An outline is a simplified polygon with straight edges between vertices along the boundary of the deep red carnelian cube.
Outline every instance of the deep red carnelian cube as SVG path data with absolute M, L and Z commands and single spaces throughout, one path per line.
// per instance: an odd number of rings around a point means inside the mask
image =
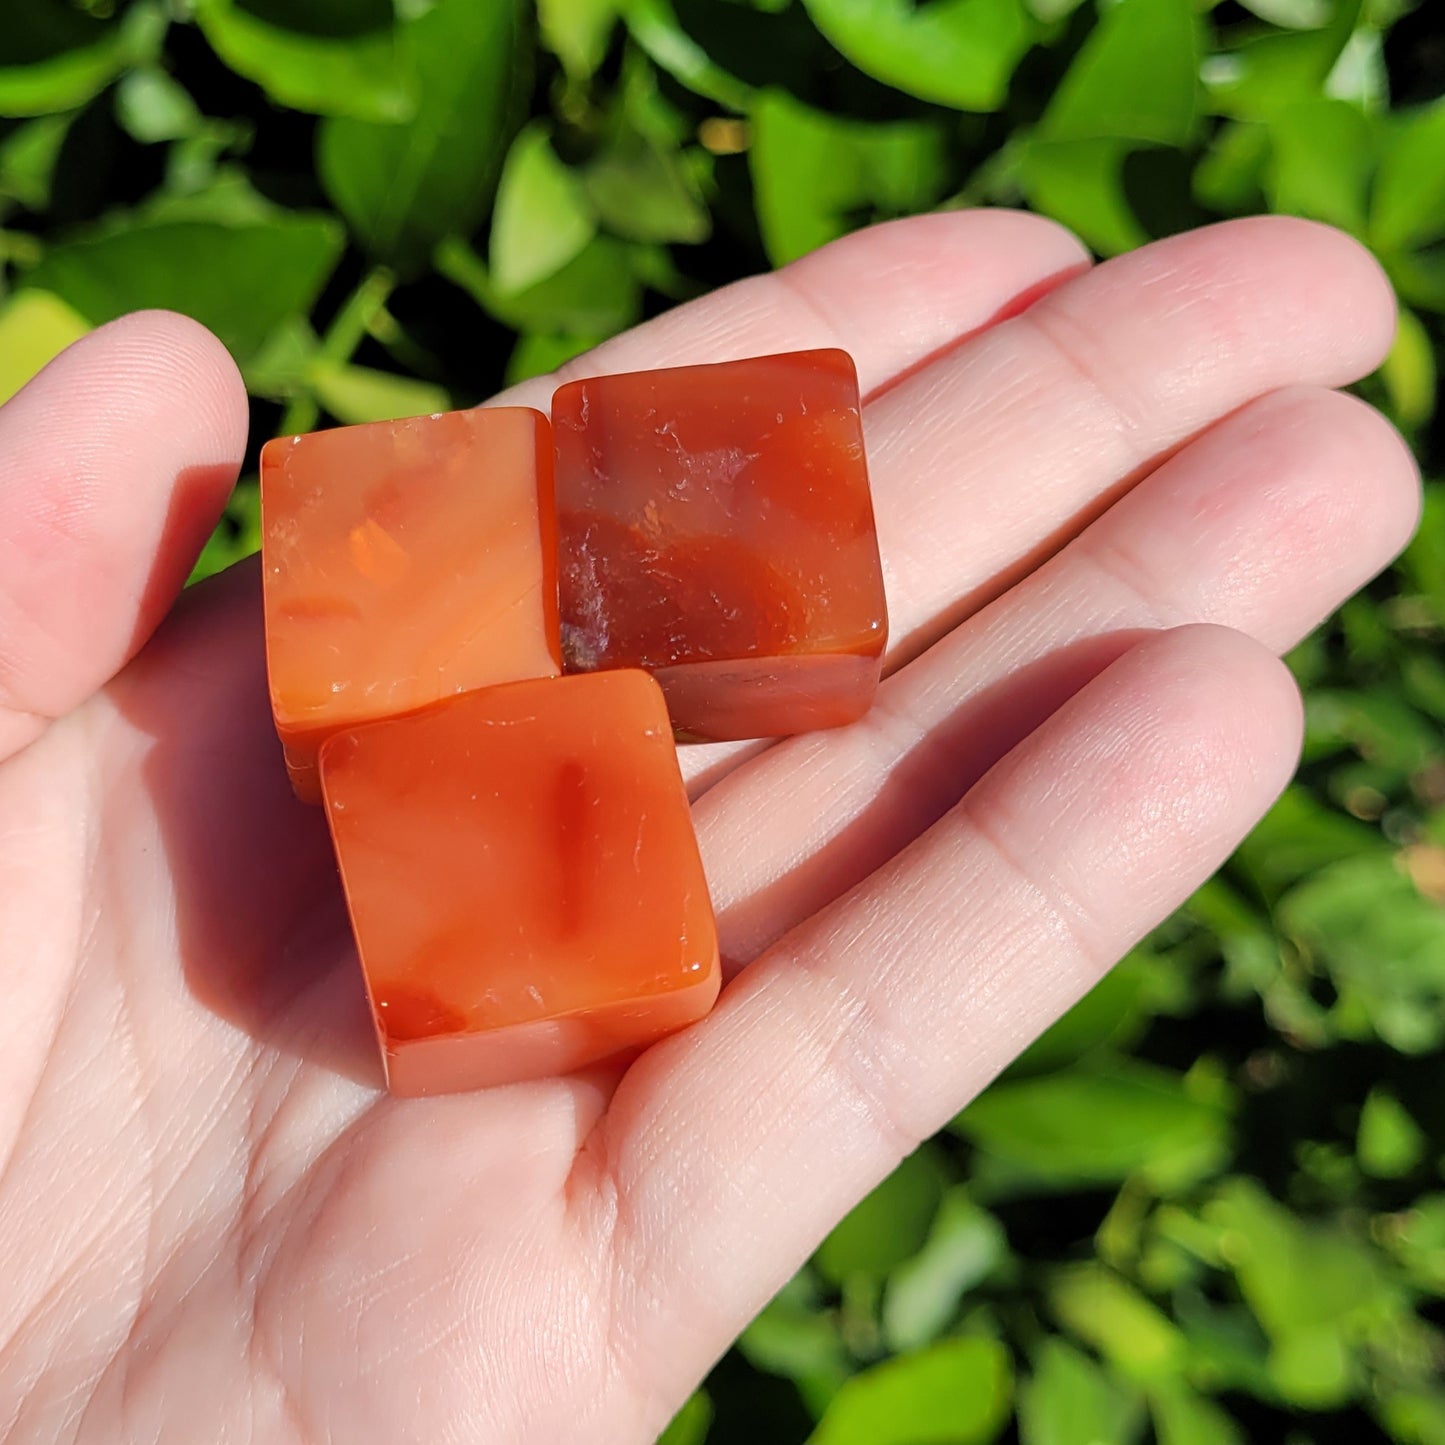
M 883 583 L 864 453 L 858 384 L 852 360 L 840 350 L 815 350 L 732 362 L 590 378 L 564 385 L 553 397 L 563 658 L 568 672 L 635 666 L 649 669 L 663 687 L 679 738 L 718 739 L 770 736 L 844 724 L 866 712 L 876 690 L 887 629 Z
M 711 1008 L 720 987 L 714 919 L 662 694 L 645 672 L 619 671 L 490 687 L 413 715 L 335 734 L 319 755 L 325 799 L 390 1089 L 401 1096 L 440 1093 L 563 1073 L 637 1048 L 698 1019 Z
M 261 453 L 264 598 L 271 699 L 292 782 L 299 797 L 320 801 L 315 759 L 323 741 L 338 729 L 411 711 L 476 687 L 560 673 L 550 428 L 543 414 L 527 408 L 496 408 L 348 427 L 271 441 Z

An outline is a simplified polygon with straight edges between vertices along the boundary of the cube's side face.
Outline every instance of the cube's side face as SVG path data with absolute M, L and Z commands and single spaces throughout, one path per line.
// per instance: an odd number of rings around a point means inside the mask
M 334 729 L 416 709 L 455 693 L 495 682 L 558 674 L 560 667 L 555 596 L 555 516 L 551 492 L 550 430 L 545 418 L 530 409 L 508 408 L 349 427 L 270 443 L 262 453 L 263 566 L 269 675 L 274 713 L 297 791 L 314 793 L 316 750 Z
M 859 393 L 852 361 L 841 351 L 813 351 L 737 362 L 588 379 L 561 387 L 554 399 L 563 656 L 572 669 L 636 666 L 657 669 L 757 658 L 830 655 L 881 656 L 887 632 L 882 576 L 864 454 Z
M 437 1092 L 565 1071 L 647 1041 L 706 1013 L 718 989 L 717 936 L 663 702 L 655 682 L 639 673 L 611 673 L 490 688 L 414 716 L 336 735 L 321 753 L 326 802 L 391 1086 L 399 1093 Z

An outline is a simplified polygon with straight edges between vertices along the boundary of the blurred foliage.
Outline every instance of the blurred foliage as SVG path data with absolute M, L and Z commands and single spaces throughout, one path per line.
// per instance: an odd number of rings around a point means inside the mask
M 535 0 L 123 0 L 9 0 L 0 14 L 0 395 L 90 326 L 138 306 L 175 306 L 211 325 L 235 352 L 253 395 L 256 444 L 274 432 L 436 410 L 545 369 L 675 301 L 804 252 L 864 222 L 937 206 L 1020 203 L 1059 217 L 1105 255 L 1216 217 L 1273 209 L 1325 219 L 1361 237 L 1388 270 L 1405 308 L 1394 353 L 1362 389 L 1403 427 L 1430 474 L 1442 461 L 1436 378 L 1445 311 L 1445 27 L 1439 0 Z M 1300 648 L 1291 660 L 1308 696 L 1308 742 L 1301 776 L 1226 869 L 953 1123 L 856 1209 L 758 1319 L 665 1435 L 669 1445 L 925 1445 L 1017 1440 L 1023 1445 L 1445 1443 L 1445 667 L 1445 489 L 1430 488 L 1422 532 L 1403 562 Z M 255 485 L 243 485 L 199 569 L 209 572 L 256 546 Z

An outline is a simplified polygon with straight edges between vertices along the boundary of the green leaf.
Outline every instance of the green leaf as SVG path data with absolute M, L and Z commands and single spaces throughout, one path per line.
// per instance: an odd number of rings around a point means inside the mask
M 711 221 L 688 153 L 682 150 L 649 76 L 646 84 L 633 84 L 606 146 L 585 169 L 587 191 L 602 223 L 617 235 L 648 243 L 699 243 L 711 233 Z
M 1286 29 L 1318 29 L 1327 23 L 1331 13 L 1330 0 L 1240 0 L 1244 7 L 1263 20 Z
M 1106 1070 L 1074 1070 L 995 1084 L 958 1117 L 953 1127 L 977 1145 L 1047 1187 L 1116 1181 L 1140 1171 L 1160 1188 L 1178 1188 L 1211 1172 L 1228 1153 L 1228 1118 L 1221 1108 L 1191 1097 L 1181 1076 L 1140 1064 L 1122 1062 Z
M 309 378 L 315 397 L 331 415 L 344 424 L 356 424 L 432 414 L 451 409 L 451 398 L 443 388 L 415 379 L 358 366 L 321 361 L 312 366 Z
M 569 76 L 580 80 L 591 76 L 605 56 L 611 34 L 619 18 L 621 7 L 619 0 L 537 0 L 537 12 L 542 41 L 561 61 Z
M 1047 1336 L 1036 1355 L 1032 1375 L 1021 1385 L 1019 1393 L 1019 1426 L 1021 1445 L 1128 1445 L 1139 1437 L 1143 1421 L 1141 1398 L 1137 1390 L 1115 1381 L 1097 1362 L 1061 1338 Z
M 1115 139 L 1052 141 L 1036 134 L 1023 146 L 1020 157 L 1019 182 L 1032 207 L 1071 228 L 1098 254 L 1117 255 L 1147 243 L 1150 238 L 1125 196 L 1122 171 L 1132 143 Z
M 85 335 L 90 328 L 84 319 L 60 298 L 45 291 L 29 290 L 13 295 L 0 304 L 0 402 L 8 400 L 65 348 Z
M 1382 1390 L 1383 1398 L 1376 1410 L 1381 1422 L 1398 1445 L 1445 1445 L 1445 1391 L 1409 1390 L 1390 1391 Z
M 491 279 L 494 286 L 504 293 L 515 293 L 546 279 L 576 257 L 596 235 L 596 220 L 582 180 L 558 159 L 550 142 L 547 123 L 533 121 L 518 134 L 507 155 L 498 186 L 490 240 Z
M 701 1390 L 692 1395 L 659 1438 L 655 1445 L 704 1445 L 713 1417 L 713 1407 L 707 1394 Z
M 1422 427 L 1433 417 L 1437 404 L 1437 368 L 1431 339 L 1419 317 L 1407 308 L 1401 308 L 1398 314 L 1396 335 L 1390 352 L 1380 370 L 1390 408 L 1397 423 L 1404 428 Z
M 1399 1100 L 1382 1088 L 1376 1088 L 1369 1093 L 1362 1109 L 1357 1135 L 1356 1152 L 1362 1171 L 1377 1178 L 1396 1179 L 1410 1174 L 1423 1158 L 1429 1140 Z
M 231 69 L 260 85 L 277 104 L 320 114 L 351 116 L 373 121 L 398 121 L 413 115 L 416 104 L 416 80 L 389 0 L 194 0 L 194 16 L 212 47 Z
M 1235 863 L 1266 898 L 1275 899 L 1284 889 L 1330 865 L 1372 852 L 1385 853 L 1389 847 L 1377 830 L 1319 802 L 1306 787 L 1291 784 L 1236 852 Z
M 1307 216 L 1360 234 L 1365 227 L 1366 197 L 1375 159 L 1375 137 L 1372 122 L 1354 106 L 1340 100 L 1317 99 L 1282 108 L 1269 122 L 1273 153 L 1265 174 L 1266 191 L 1273 211 Z
M 1418 1287 L 1438 1296 L 1445 1297 L 1445 1193 L 1418 1196 L 1403 1214 L 1394 1218 L 1383 1234 L 1386 1244 Z
M 1012 1384 L 1009 1356 L 1003 1345 L 987 1338 L 960 1338 L 940 1343 L 916 1354 L 900 1356 L 852 1377 L 838 1391 L 810 1439 L 808 1445 L 985 1445 L 996 1438 L 1009 1418 Z
M 1040 120 L 1040 136 L 1056 141 L 1123 139 L 1169 145 L 1182 145 L 1193 133 L 1198 100 L 1199 37 L 1197 20 L 1191 0 L 1121 0 L 1106 11 L 1074 60 Z
M 174 140 L 193 134 L 204 124 L 204 120 L 188 92 L 164 71 L 154 68 L 132 70 L 124 76 L 117 87 L 115 98 L 117 118 L 132 137 L 144 144 Z
M 647 56 L 661 69 L 686 88 L 729 109 L 744 112 L 751 103 L 751 88 L 714 62 L 700 45 L 683 29 L 669 0 L 624 0 L 623 14 L 632 38 Z
M 0 142 L 0 193 L 33 210 L 42 210 L 49 205 L 54 171 L 71 124 L 71 116 L 43 116 L 18 126 Z
M 1230 214 L 1242 214 L 1261 209 L 1263 202 L 1263 179 L 1271 155 L 1270 132 L 1264 125 L 1253 122 L 1234 122 L 1221 125 L 1195 171 L 1193 186 L 1195 197 L 1213 210 Z
M 1383 249 L 1404 249 L 1424 245 L 1445 237 L 1445 164 L 1440 163 L 1445 151 L 1445 97 L 1428 106 L 1391 116 L 1383 127 L 1384 139 L 1379 172 L 1373 195 L 1370 229 L 1372 243 Z
M 1390 857 L 1369 856 L 1342 862 L 1322 870 L 1286 894 L 1275 911 L 1279 927 L 1305 954 L 1325 966 L 1340 996 L 1334 1010 L 1340 1027 L 1354 1037 L 1374 1036 L 1405 1053 L 1421 1053 L 1439 1046 L 1445 1035 L 1445 909 L 1421 896 L 1404 870 Z
M 40 116 L 85 105 L 129 65 L 153 55 L 165 22 L 160 12 L 151 5 L 135 4 L 120 20 L 96 18 L 66 0 L 26 0 L 8 6 L 0 30 L 0 116 Z
M 1326 94 L 1326 85 L 1354 35 L 1363 0 L 1335 0 L 1330 23 L 1316 31 L 1289 33 L 1270 32 L 1250 37 L 1232 51 L 1210 57 L 1205 69 L 1207 101 L 1216 112 L 1243 120 L 1268 120 L 1286 106 L 1320 98 Z
M 923 1245 L 939 1205 L 946 1178 L 935 1147 L 927 1143 L 907 1158 L 839 1223 L 822 1242 L 814 1257 L 815 1266 L 824 1277 L 839 1284 L 854 1274 L 881 1276 L 918 1251 Z
M 340 117 L 323 120 L 318 137 L 317 169 L 326 191 L 372 256 L 406 274 L 415 274 L 440 239 L 473 232 L 489 205 L 493 183 L 515 122 L 515 109 L 530 82 L 530 34 L 520 0 L 441 0 L 405 28 L 421 86 L 415 117 L 404 125 L 387 125 Z
M 538 333 L 530 332 L 520 336 L 509 357 L 504 379 L 508 386 L 554 371 L 563 364 L 591 349 L 607 338 L 601 335 L 582 335 L 567 333 Z
M 842 1339 L 836 1312 L 824 1310 L 817 1301 L 811 1270 L 790 1281 L 751 1323 L 736 1343 L 741 1354 L 757 1369 L 793 1380 L 808 1399 L 829 1399 L 853 1372 L 853 1366 Z
M 1351 1346 L 1370 1322 L 1389 1320 L 1401 1304 L 1374 1250 L 1337 1229 L 1304 1223 L 1263 1192 L 1255 1182 L 1241 1178 L 1230 1181 L 1206 1211 L 1206 1219 L 1223 1233 L 1225 1255 L 1247 1303 L 1273 1343 L 1268 1369 L 1283 1397 L 1304 1408 L 1321 1409 L 1338 1406 L 1351 1396 L 1356 1382 Z
M 343 240 L 340 227 L 327 216 L 278 212 L 268 218 L 247 222 L 123 220 L 51 250 L 25 278 L 25 286 L 54 292 L 90 322 L 97 325 L 136 309 L 160 307 L 188 314 L 212 330 L 243 365 L 259 351 L 277 325 L 312 306 L 338 258 Z
M 1233 1420 L 1221 1407 L 1195 1391 L 1181 1379 L 1157 1382 L 1148 1392 L 1158 1445 L 1244 1445 L 1243 1434 Z
M 441 244 L 435 258 L 438 271 L 466 291 L 492 316 L 518 331 L 591 336 L 601 340 L 626 328 L 640 317 L 642 291 L 631 248 L 608 237 L 598 237 L 562 270 L 534 286 L 517 293 L 505 293 L 496 286 L 486 266 L 464 242 L 454 239 Z
M 780 266 L 856 227 L 860 211 L 883 216 L 923 209 L 942 192 L 947 174 L 942 133 L 932 121 L 909 121 L 875 124 L 840 120 L 809 108 L 779 90 L 761 93 L 752 113 L 753 142 L 749 155 L 759 224 L 770 260 Z
M 804 0 L 805 7 L 820 32 L 860 71 L 920 99 L 969 111 L 993 111 L 1001 105 L 1014 69 L 1034 39 L 1034 24 L 1020 0 L 935 0 L 924 6 L 904 0 Z
M 881 1315 L 884 1333 L 891 1348 L 899 1352 L 920 1347 L 935 1338 L 952 1319 L 964 1294 L 987 1278 L 1008 1255 L 1007 1239 L 997 1219 L 974 1202 L 963 1188 L 955 1187 L 944 1196 L 924 1246 L 912 1257 L 894 1267 L 886 1284 Z
M 1096 1262 L 1066 1267 L 1055 1272 L 1049 1288 L 1049 1301 L 1055 1315 L 1076 1337 L 1095 1348 L 1131 1380 L 1149 1382 L 1175 1377 L 1187 1356 L 1187 1343 L 1181 1332 L 1157 1307 L 1119 1276 Z

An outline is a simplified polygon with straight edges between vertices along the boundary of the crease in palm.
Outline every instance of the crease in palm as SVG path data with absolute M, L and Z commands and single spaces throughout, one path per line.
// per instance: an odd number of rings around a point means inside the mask
M 245 565 L 165 607 L 222 499 L 242 420 L 238 383 L 214 345 L 174 318 L 134 318 L 91 338 L 0 415 L 0 530 L 15 560 L 0 579 L 0 695 L 9 707 L 0 775 L 0 957 L 12 998 L 0 1028 L 0 1439 L 649 1441 L 729 1341 L 842 1212 L 928 1131 L 939 1126 L 1224 855 L 1288 775 L 1298 726 L 1290 687 L 1271 661 L 1397 550 L 1413 524 L 1414 475 L 1383 421 L 1330 391 L 1371 369 L 1389 342 L 1390 301 L 1372 264 L 1345 238 L 1303 223 L 1252 221 L 1173 239 L 1086 273 L 1076 242 L 1035 218 L 977 212 L 898 223 L 840 241 L 784 272 L 696 302 L 582 360 L 591 371 L 842 344 L 858 359 L 897 654 L 878 709 L 857 727 L 758 747 L 687 749 L 697 823 L 733 980 L 712 1019 L 651 1051 L 621 1079 L 606 1072 L 440 1100 L 394 1102 L 383 1096 L 322 817 L 292 800 L 267 715 L 256 571 Z M 94 495 L 79 531 L 36 530 L 88 457 L 85 372 L 149 329 L 157 352 L 190 348 L 169 398 L 137 385 L 99 424 L 117 429 L 115 476 L 81 476 Z M 542 381 L 508 399 L 546 403 Z

